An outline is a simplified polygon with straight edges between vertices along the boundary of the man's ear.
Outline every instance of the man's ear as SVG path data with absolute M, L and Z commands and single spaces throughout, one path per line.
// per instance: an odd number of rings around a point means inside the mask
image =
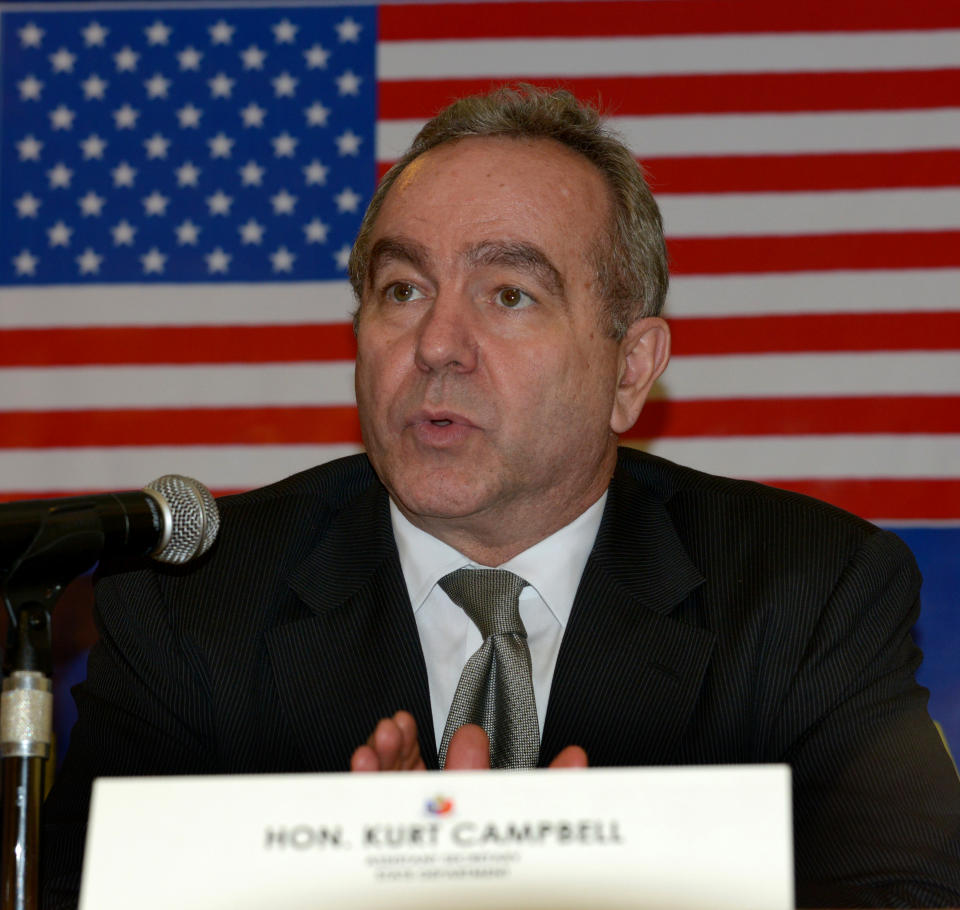
M 667 323 L 659 317 L 640 318 L 630 325 L 625 336 L 619 344 L 618 381 L 610 422 L 611 430 L 618 435 L 630 429 L 638 418 L 652 386 L 665 369 L 670 355 L 670 332 Z

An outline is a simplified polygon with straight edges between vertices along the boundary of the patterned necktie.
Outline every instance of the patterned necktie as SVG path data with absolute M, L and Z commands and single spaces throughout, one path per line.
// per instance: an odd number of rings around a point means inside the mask
M 464 724 L 480 724 L 490 738 L 491 768 L 531 768 L 536 766 L 539 753 L 539 729 L 532 680 L 531 660 L 524 627 L 519 615 L 518 602 L 520 592 L 526 584 L 525 580 L 505 570 L 462 568 L 443 577 L 438 583 L 455 604 L 461 607 L 483 635 L 484 643 L 469 659 L 462 672 L 443 734 L 439 757 L 441 767 L 445 766 L 447 752 L 452 734 Z

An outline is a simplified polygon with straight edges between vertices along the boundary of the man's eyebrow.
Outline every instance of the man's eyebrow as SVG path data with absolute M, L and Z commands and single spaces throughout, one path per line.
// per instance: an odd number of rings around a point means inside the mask
M 371 248 L 367 273 L 367 282 L 372 283 L 379 268 L 390 262 L 402 262 L 409 263 L 417 269 L 423 271 L 429 258 L 428 252 L 424 246 L 411 240 L 399 237 L 385 237 L 376 241 Z
M 472 266 L 504 265 L 532 275 L 552 293 L 559 297 L 564 297 L 565 287 L 561 274 L 544 252 L 534 245 L 519 241 L 487 241 L 470 248 L 465 255 L 467 262 Z

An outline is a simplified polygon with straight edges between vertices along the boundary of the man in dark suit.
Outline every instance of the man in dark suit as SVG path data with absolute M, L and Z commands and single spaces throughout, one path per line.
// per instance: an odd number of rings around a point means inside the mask
M 793 767 L 798 901 L 803 905 L 936 906 L 960 905 L 960 782 L 926 712 L 926 694 L 913 679 L 920 657 L 908 634 L 916 615 L 920 576 L 898 538 L 822 503 L 756 485 L 704 475 L 616 445 L 618 436 L 632 425 L 669 356 L 669 331 L 659 316 L 668 281 L 659 212 L 629 152 L 566 93 L 503 93 L 459 102 L 431 121 L 378 190 L 356 242 L 350 270 L 357 297 L 357 395 L 367 452 L 222 502 L 222 531 L 211 553 L 192 568 L 110 573 L 97 586 L 101 637 L 77 697 L 80 716 L 60 779 L 47 804 L 44 877 L 50 906 L 76 892 L 91 779 L 104 774 L 433 769 L 460 673 L 481 636 L 438 581 L 462 567 L 504 567 L 526 580 L 518 604 L 529 647 L 541 766 L 788 762 Z M 466 724 L 446 751 L 447 767 L 487 765 L 486 732 Z

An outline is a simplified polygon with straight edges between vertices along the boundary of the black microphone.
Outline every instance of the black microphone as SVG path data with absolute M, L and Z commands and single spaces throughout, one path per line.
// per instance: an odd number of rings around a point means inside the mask
M 97 556 L 138 557 L 150 555 L 163 563 L 182 564 L 205 553 L 215 540 L 219 527 L 219 516 L 215 500 L 207 488 L 195 480 L 179 475 L 164 475 L 140 490 L 67 498 L 13 502 L 0 505 L 0 578 L 6 576 L 28 552 L 33 560 L 42 561 L 49 541 L 57 541 L 58 546 L 49 548 L 51 558 L 67 558 L 70 548 L 63 539 L 76 537 L 77 547 L 89 552 L 92 547 L 98 551 Z

